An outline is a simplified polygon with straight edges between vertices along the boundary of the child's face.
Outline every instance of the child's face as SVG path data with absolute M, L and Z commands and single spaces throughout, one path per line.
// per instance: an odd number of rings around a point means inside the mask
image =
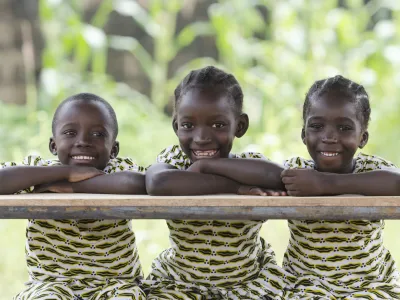
M 184 94 L 178 105 L 176 115 L 173 123 L 174 129 L 179 139 L 180 145 L 182 149 L 192 162 L 202 159 L 217 158 L 228 158 L 230 153 L 235 136 L 241 137 L 246 131 L 248 127 L 248 120 L 247 115 L 243 114 L 238 117 L 234 110 L 233 105 L 228 96 L 223 93 L 210 90 L 205 90 L 193 89 Z
M 77 100 L 65 104 L 59 113 L 55 128 L 54 137 L 51 138 L 49 147 L 52 153 L 57 153 L 60 162 L 65 165 L 72 165 L 91 166 L 101 170 L 104 169 L 109 160 L 117 155 L 119 150 L 118 144 L 115 140 L 112 120 L 108 111 L 102 104 L 93 101 L 85 102 Z
M 349 101 L 348 96 L 338 93 L 326 93 L 319 97 L 311 99 L 311 105 L 305 123 L 303 134 L 302 132 L 303 141 L 306 145 L 310 154 L 316 165 L 318 171 L 337 173 L 351 173 L 353 169 L 353 159 L 358 147 L 362 148 L 367 143 L 368 137 L 368 133 L 364 130 L 360 121 L 357 117 L 357 105 Z

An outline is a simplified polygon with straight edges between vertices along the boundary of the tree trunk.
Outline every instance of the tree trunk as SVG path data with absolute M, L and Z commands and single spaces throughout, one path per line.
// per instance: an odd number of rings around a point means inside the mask
M 41 66 L 40 57 L 43 46 L 43 41 L 40 30 L 38 15 L 38 0 L 0 0 L 0 96 L 0 100 L 7 103 L 24 104 L 27 99 L 27 83 L 35 84 L 35 82 Z

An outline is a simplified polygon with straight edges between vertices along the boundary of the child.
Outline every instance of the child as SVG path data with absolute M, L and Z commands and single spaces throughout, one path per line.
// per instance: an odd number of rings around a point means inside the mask
M 180 145 L 167 148 L 157 158 L 158 163 L 150 167 L 146 173 L 146 186 L 150 195 L 192 195 L 226 193 L 282 195 L 282 192 L 274 192 L 269 190 L 281 190 L 283 186 L 280 177 L 281 167 L 267 161 L 258 153 L 231 154 L 231 150 L 234 138 L 243 136 L 248 128 L 248 116 L 242 112 L 243 93 L 234 77 L 214 67 L 208 67 L 193 71 L 185 77 L 175 91 L 175 112 L 173 120 L 173 127 L 178 137 Z M 154 261 L 148 280 L 143 282 L 149 299 L 241 299 L 281 299 L 282 291 L 289 283 L 283 270 L 277 266 L 271 247 L 258 235 L 264 221 L 186 220 L 166 220 L 170 233 L 171 248 L 165 251 Z M 264 193 L 261 188 L 269 191 Z
M 368 95 L 362 86 L 341 76 L 316 81 L 307 93 L 303 109 L 304 126 L 302 132 L 302 138 L 313 160 L 306 160 L 299 157 L 288 160 L 285 165 L 291 169 L 299 168 L 308 170 L 286 170 L 281 174 L 289 195 L 328 195 L 348 193 L 370 195 L 399 195 L 399 174 L 385 170 L 393 170 L 394 165 L 378 157 L 361 154 L 355 155 L 358 148 L 363 148 L 369 139 L 367 129 L 370 116 L 370 108 Z M 284 268 L 298 278 L 290 299 L 400 299 L 400 286 L 396 281 L 400 278 L 393 259 L 389 251 L 383 247 L 383 236 L 384 222 L 380 220 L 316 221 L 303 221 L 289 220 L 291 236 L 284 260 Z M 382 170 L 363 174 L 358 174 L 373 170 Z
M 145 299 L 144 292 L 137 286 L 142 274 L 135 241 L 135 237 L 129 220 L 29 220 L 27 227 L 26 257 L 30 279 L 27 289 L 17 295 L 16 299 L 26 300 L 47 299 Z M 52 191 L 57 192 L 114 193 L 145 194 L 144 174 L 136 173 L 144 170 L 128 159 L 117 158 L 119 147 L 117 140 L 118 126 L 114 110 L 104 99 L 92 94 L 78 94 L 63 101 L 57 109 L 53 118 L 52 130 L 53 134 L 49 146 L 51 152 L 58 156 L 58 160 L 45 160 L 39 157 L 28 157 L 19 167 L 14 163 L 5 163 L 0 170 L 0 194 L 8 194 L 22 192 Z

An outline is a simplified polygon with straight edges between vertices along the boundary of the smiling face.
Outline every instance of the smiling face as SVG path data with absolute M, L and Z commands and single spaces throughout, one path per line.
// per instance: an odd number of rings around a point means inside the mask
M 72 165 L 91 166 L 103 170 L 110 159 L 117 156 L 119 149 L 118 142 L 116 142 L 114 137 L 115 129 L 111 120 L 110 114 L 102 103 L 94 101 L 87 101 L 75 100 L 65 104 L 58 113 L 58 116 L 54 130 L 54 135 L 50 140 L 49 148 L 52 153 L 57 154 L 61 163 L 65 165 Z
M 247 115 L 235 112 L 232 102 L 228 95 L 222 92 L 209 89 L 191 89 L 180 99 L 176 112 L 176 117 L 173 122 L 173 126 L 179 140 L 182 149 L 192 162 L 202 159 L 217 158 L 228 158 L 230 153 L 235 136 L 240 137 L 247 131 L 248 125 L 248 119 Z
M 305 121 L 305 126 L 302 133 L 303 141 L 315 163 L 317 171 L 336 173 L 351 173 L 353 170 L 353 158 L 358 148 L 364 147 L 368 140 L 368 132 L 362 127 L 362 123 L 357 116 L 357 105 L 351 101 L 350 96 L 343 93 L 330 92 L 312 97 L 310 106 Z

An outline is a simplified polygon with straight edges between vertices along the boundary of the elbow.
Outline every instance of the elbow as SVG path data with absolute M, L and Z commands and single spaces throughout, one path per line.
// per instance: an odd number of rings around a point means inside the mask
M 148 194 L 152 196 L 164 196 L 169 195 L 167 187 L 168 186 L 167 181 L 166 174 L 163 172 L 155 172 L 157 173 L 150 174 L 146 176 L 146 189 Z

